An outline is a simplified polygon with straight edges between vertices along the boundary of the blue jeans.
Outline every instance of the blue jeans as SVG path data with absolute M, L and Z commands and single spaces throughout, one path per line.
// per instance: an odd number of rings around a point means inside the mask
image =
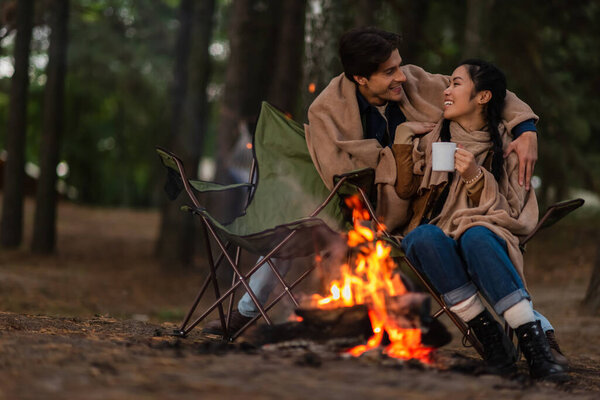
M 401 243 L 407 257 L 419 271 L 421 271 L 438 291 L 448 306 L 453 306 L 470 297 L 479 291 L 487 300 L 498 315 L 502 315 L 506 310 L 522 300 L 530 298 L 519 275 L 508 257 L 506 242 L 487 228 L 479 226 L 468 229 L 457 241 L 445 235 L 441 229 L 434 225 L 421 225 L 409 233 Z
M 250 287 L 255 294 L 260 304 L 264 307 L 271 293 L 277 285 L 281 285 L 281 284 L 267 263 L 265 263 L 250 277 L 249 284 Z M 243 315 L 247 317 L 253 317 L 259 314 L 258 310 L 248 293 L 245 293 L 238 303 L 238 311 Z M 291 259 L 272 259 L 273 263 L 276 267 L 281 275 L 285 277 L 291 266 Z M 262 256 L 259 259 L 260 262 L 263 258 Z

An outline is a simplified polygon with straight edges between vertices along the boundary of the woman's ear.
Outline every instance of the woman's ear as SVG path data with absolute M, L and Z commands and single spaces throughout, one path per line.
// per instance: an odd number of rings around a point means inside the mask
M 491 100 L 492 96 L 491 91 L 487 90 L 482 90 L 484 91 L 479 92 L 477 96 L 478 96 L 478 103 L 482 105 L 487 103 Z

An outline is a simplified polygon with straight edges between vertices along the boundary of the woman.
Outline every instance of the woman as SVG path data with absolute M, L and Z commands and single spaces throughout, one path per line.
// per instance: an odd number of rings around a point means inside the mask
M 503 73 L 491 64 L 476 59 L 462 62 L 452 75 L 450 85 L 444 92 L 444 117 L 429 134 L 421 137 L 416 136 L 432 128 L 426 124 L 406 123 L 398 128 L 393 148 L 398 168 L 396 190 L 401 198 L 412 199 L 413 216 L 402 244 L 407 257 L 434 285 L 454 313 L 464 320 L 482 343 L 487 364 L 502 373 L 514 371 L 516 359 L 514 347 L 499 324 L 481 302 L 478 291 L 516 332 L 522 350 L 528 362 L 531 376 L 538 379 L 565 377 L 564 370 L 552 357 L 547 339 L 534 315 L 529 295 L 523 283 L 523 261 L 518 238 L 530 232 L 537 222 L 538 212 L 535 194 L 518 184 L 518 161 L 514 153 L 504 160 L 502 149 L 511 141 L 501 119 L 506 91 L 506 81 Z M 457 142 L 454 173 L 432 171 L 431 144 L 437 141 Z

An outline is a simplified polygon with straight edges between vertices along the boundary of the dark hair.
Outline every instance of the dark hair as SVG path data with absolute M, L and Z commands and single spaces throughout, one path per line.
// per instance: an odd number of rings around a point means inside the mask
M 503 155 L 502 142 L 498 127 L 501 122 L 501 116 L 504 108 L 506 92 L 506 78 L 503 72 L 491 63 L 476 59 L 471 59 L 461 62 L 458 66 L 466 66 L 469 75 L 474 84 L 474 90 L 473 97 L 477 93 L 484 90 L 489 90 L 492 96 L 489 102 L 485 104 L 483 111 L 487 126 L 490 132 L 493 154 L 491 171 L 497 181 L 501 178 L 503 166 Z M 444 119 L 442 127 L 441 136 L 442 141 L 450 141 L 449 121 Z
M 354 28 L 344 33 L 340 39 L 339 48 L 339 53 L 345 74 L 348 79 L 354 81 L 353 75 L 363 76 L 368 78 L 378 69 L 380 64 L 386 61 L 390 56 L 393 50 L 397 49 L 400 41 L 400 35 L 382 30 L 373 27 Z

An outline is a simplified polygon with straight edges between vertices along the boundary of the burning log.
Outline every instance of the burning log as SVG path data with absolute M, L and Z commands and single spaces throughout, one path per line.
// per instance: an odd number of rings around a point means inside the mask
M 388 321 L 394 324 L 397 328 L 406 329 L 419 329 L 426 330 L 429 324 L 431 319 L 430 315 L 431 303 L 430 297 L 423 293 L 405 293 L 407 294 L 391 297 L 386 299 Z
M 362 343 L 374 334 L 367 304 L 326 309 L 322 308 L 301 308 L 294 311 L 300 320 L 274 325 L 261 325 L 251 330 L 244 336 L 244 340 L 257 345 L 300 340 L 308 340 L 321 343 L 331 342 L 337 339 L 349 339 L 343 342 L 351 346 L 353 340 L 357 344 Z M 424 346 L 431 347 L 439 347 L 451 341 L 451 336 L 442 324 L 430 317 L 430 298 L 422 293 L 407 293 L 400 296 L 395 296 L 388 299 L 388 319 L 391 324 L 402 329 L 420 329 L 423 333 L 421 340 Z
M 366 305 L 357 305 L 352 307 L 342 307 L 334 309 L 299 309 L 295 311 L 299 317 L 299 321 L 294 321 L 273 325 L 261 325 L 249 331 L 243 336 L 245 340 L 257 345 L 261 345 L 296 340 L 309 340 L 322 343 L 341 338 L 354 339 L 357 344 L 363 342 L 373 333 Z

